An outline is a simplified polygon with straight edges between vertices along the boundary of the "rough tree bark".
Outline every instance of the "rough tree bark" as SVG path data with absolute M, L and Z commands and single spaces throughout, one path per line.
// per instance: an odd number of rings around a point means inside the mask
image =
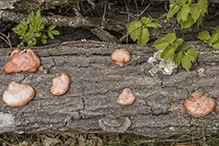
M 139 134 L 150 136 L 168 135 L 172 133 L 185 133 L 194 128 L 194 133 L 200 133 L 202 118 L 193 118 L 188 114 L 183 105 L 184 101 L 196 88 L 208 94 L 217 101 L 219 100 L 219 60 L 218 56 L 219 52 L 209 47 L 201 42 L 188 42 L 190 47 L 197 50 L 199 55 L 196 63 L 188 72 L 181 68 L 175 69 L 173 75 L 169 76 L 163 75 L 160 71 L 156 77 L 151 77 L 147 72 L 152 66 L 146 62 L 151 57 L 156 50 L 149 45 L 143 45 L 141 48 L 136 45 L 123 45 L 99 42 L 77 42 L 64 43 L 56 45 L 32 48 L 41 59 L 41 65 L 48 70 L 48 74 L 38 71 L 35 73 L 29 73 L 23 72 L 8 74 L 5 73 L 2 68 L 5 63 L 9 61 L 9 54 L 13 49 L 0 49 L 1 60 L 0 64 L 1 68 L 0 73 L 0 94 L 2 95 L 6 89 L 9 82 L 13 80 L 20 83 L 28 83 L 37 91 L 35 96 L 25 107 L 14 108 L 6 106 L 1 99 L 0 104 L 0 133 L 11 132 L 23 133 L 58 132 L 64 133 L 79 132 L 105 132 L 98 126 L 98 120 L 108 115 L 127 117 L 132 121 L 131 127 L 125 132 Z M 55 96 L 50 93 L 50 89 L 52 84 L 51 79 L 63 72 L 67 73 L 70 77 L 71 82 L 70 87 L 66 94 L 59 96 Z M 131 55 L 131 61 L 121 68 L 113 62 L 110 58 L 111 53 L 117 48 L 123 48 L 129 51 Z M 210 135 L 218 132 L 218 125 L 219 115 L 218 108 L 203 118 L 204 125 Z M 136 97 L 135 103 L 129 106 L 122 106 L 117 104 L 116 100 L 118 96 L 124 88 L 130 88 Z M 207 77 L 199 77 L 195 71 L 200 67 L 205 67 Z

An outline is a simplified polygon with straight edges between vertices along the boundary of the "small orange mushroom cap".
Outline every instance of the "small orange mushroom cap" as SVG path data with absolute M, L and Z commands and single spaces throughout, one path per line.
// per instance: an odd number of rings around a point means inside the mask
M 50 90 L 50 92 L 54 95 L 61 95 L 63 94 L 68 90 L 70 82 L 69 76 L 65 73 L 61 73 L 60 75 L 54 78 L 53 77 L 52 84 L 53 84 Z
M 114 62 L 120 66 L 122 66 L 129 61 L 130 61 L 131 57 L 128 51 L 123 49 L 118 49 L 114 51 L 111 55 L 111 59 L 114 61 L 116 61 Z
M 125 88 L 122 92 L 117 99 L 117 103 L 121 105 L 125 105 L 124 106 L 133 104 L 135 100 L 135 96 L 131 91 L 129 88 Z
M 16 72 L 24 71 L 29 72 L 36 72 L 38 68 L 40 65 L 40 61 L 39 57 L 35 54 L 33 50 L 29 49 L 25 52 L 24 51 L 20 51 L 18 48 L 13 51 L 12 52 L 10 57 L 10 61 L 3 66 L 4 71 L 9 74 L 9 73 Z
M 21 84 L 14 81 L 12 81 L 8 84 L 8 88 L 5 91 L 2 98 L 3 102 L 7 105 L 11 107 L 20 107 L 25 105 L 33 98 L 35 94 L 35 90 L 28 84 Z
M 213 111 L 216 105 L 216 103 L 214 99 L 210 98 L 209 98 L 201 92 L 197 91 L 193 92 L 184 102 L 184 105 L 190 115 L 194 117 L 201 117 L 205 116 L 211 112 L 212 111 Z

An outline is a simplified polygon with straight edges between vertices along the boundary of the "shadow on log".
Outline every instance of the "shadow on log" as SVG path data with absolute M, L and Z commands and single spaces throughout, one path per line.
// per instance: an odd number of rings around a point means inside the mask
M 40 71 L 33 73 L 22 72 L 18 73 L 7 74 L 2 70 L 3 65 L 9 61 L 9 53 L 13 50 L 8 48 L 0 49 L 1 60 L 0 64 L 1 68 L 0 75 L 1 84 L 0 89 L 0 94 L 2 95 L 10 81 L 15 81 L 21 83 L 28 83 L 35 89 L 36 93 L 35 97 L 24 107 L 14 108 L 6 106 L 1 99 L 0 106 L 0 133 L 10 132 L 23 133 L 60 132 L 63 133 L 82 132 L 97 133 L 104 132 L 98 124 L 98 120 L 108 115 L 123 117 L 128 117 L 131 121 L 131 127 L 125 132 L 139 134 L 151 137 L 163 135 L 169 135 L 173 133 L 185 133 L 193 128 L 195 133 L 200 133 L 202 118 L 193 118 L 188 114 L 183 105 L 184 100 L 196 89 L 204 92 L 217 101 L 219 100 L 219 64 L 218 51 L 211 48 L 201 42 L 188 42 L 189 46 L 198 52 L 197 64 L 193 64 L 189 72 L 179 66 L 171 76 L 164 76 L 160 71 L 156 77 L 151 77 L 148 71 L 152 66 L 147 61 L 153 54 L 156 50 L 148 44 L 140 47 L 136 45 L 123 45 L 99 42 L 89 41 L 85 42 L 77 41 L 50 46 L 38 47 L 32 48 L 41 59 L 41 65 L 47 70 L 47 74 Z M 52 79 L 63 72 L 67 73 L 70 78 L 70 87 L 66 94 L 59 96 L 54 96 L 49 91 L 52 85 Z M 110 56 L 113 51 L 122 48 L 128 50 L 131 55 L 131 61 L 122 67 L 118 66 L 111 60 Z M 218 128 L 219 112 L 215 110 L 203 118 L 204 125 L 207 129 L 207 133 L 212 134 L 218 133 Z M 124 88 L 130 88 L 136 97 L 136 101 L 131 106 L 122 106 L 116 103 L 117 98 Z M 200 67 L 205 68 L 206 77 L 199 77 L 196 71 Z

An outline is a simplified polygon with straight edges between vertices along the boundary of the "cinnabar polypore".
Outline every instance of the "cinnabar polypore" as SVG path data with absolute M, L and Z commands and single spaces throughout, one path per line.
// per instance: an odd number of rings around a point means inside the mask
M 117 103 L 121 105 L 125 105 L 124 106 L 133 104 L 135 100 L 135 96 L 131 91 L 129 88 L 125 88 L 122 92 L 117 99 Z
M 211 112 L 212 111 L 213 111 L 216 105 L 216 103 L 214 99 L 210 98 L 209 98 L 201 92 L 197 91 L 193 92 L 184 102 L 184 105 L 190 115 L 194 117 L 201 117 L 205 116 Z
M 8 84 L 8 88 L 5 91 L 2 98 L 3 102 L 7 105 L 11 107 L 20 107 L 25 105 L 33 98 L 35 94 L 35 90 L 28 84 L 21 84 L 14 81 L 12 81 Z
M 131 57 L 128 51 L 127 51 L 123 49 L 118 49 L 114 51 L 111 55 L 111 59 L 114 61 L 116 61 L 114 62 L 120 66 L 122 66 L 126 63 L 131 59 Z
M 65 73 L 61 73 L 60 75 L 54 78 L 53 77 L 52 84 L 53 84 L 50 90 L 50 92 L 54 95 L 61 95 L 63 94 L 68 90 L 70 82 L 69 76 Z
M 20 51 L 18 48 L 13 51 L 12 52 L 10 57 L 10 61 L 3 66 L 4 71 L 9 74 L 9 73 L 16 72 L 24 71 L 29 72 L 36 72 L 38 68 L 40 65 L 40 61 L 39 57 L 35 54 L 33 50 L 29 49 L 25 52 L 24 51 Z

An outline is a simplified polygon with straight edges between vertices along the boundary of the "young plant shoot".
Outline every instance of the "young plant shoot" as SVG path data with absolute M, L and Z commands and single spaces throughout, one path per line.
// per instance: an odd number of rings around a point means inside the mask
M 39 10 L 35 13 L 37 14 L 35 16 L 33 10 L 27 18 L 29 20 L 25 21 L 20 21 L 20 22 L 17 26 L 12 29 L 19 37 L 19 39 L 22 39 L 21 43 L 17 46 L 20 47 L 20 46 L 24 47 L 24 42 L 26 42 L 28 46 L 27 48 L 32 47 L 30 46 L 36 45 L 37 40 L 41 40 L 42 43 L 45 44 L 47 43 L 48 36 L 50 37 L 48 38 L 54 39 L 54 36 L 52 35 L 58 35 L 60 34 L 58 30 L 54 30 L 56 26 L 57 25 L 53 25 L 48 28 L 48 30 L 44 30 L 44 25 L 43 20 L 44 22 L 45 17 L 41 17 L 41 13 Z M 47 36 L 45 33 L 42 32 L 47 32 Z

